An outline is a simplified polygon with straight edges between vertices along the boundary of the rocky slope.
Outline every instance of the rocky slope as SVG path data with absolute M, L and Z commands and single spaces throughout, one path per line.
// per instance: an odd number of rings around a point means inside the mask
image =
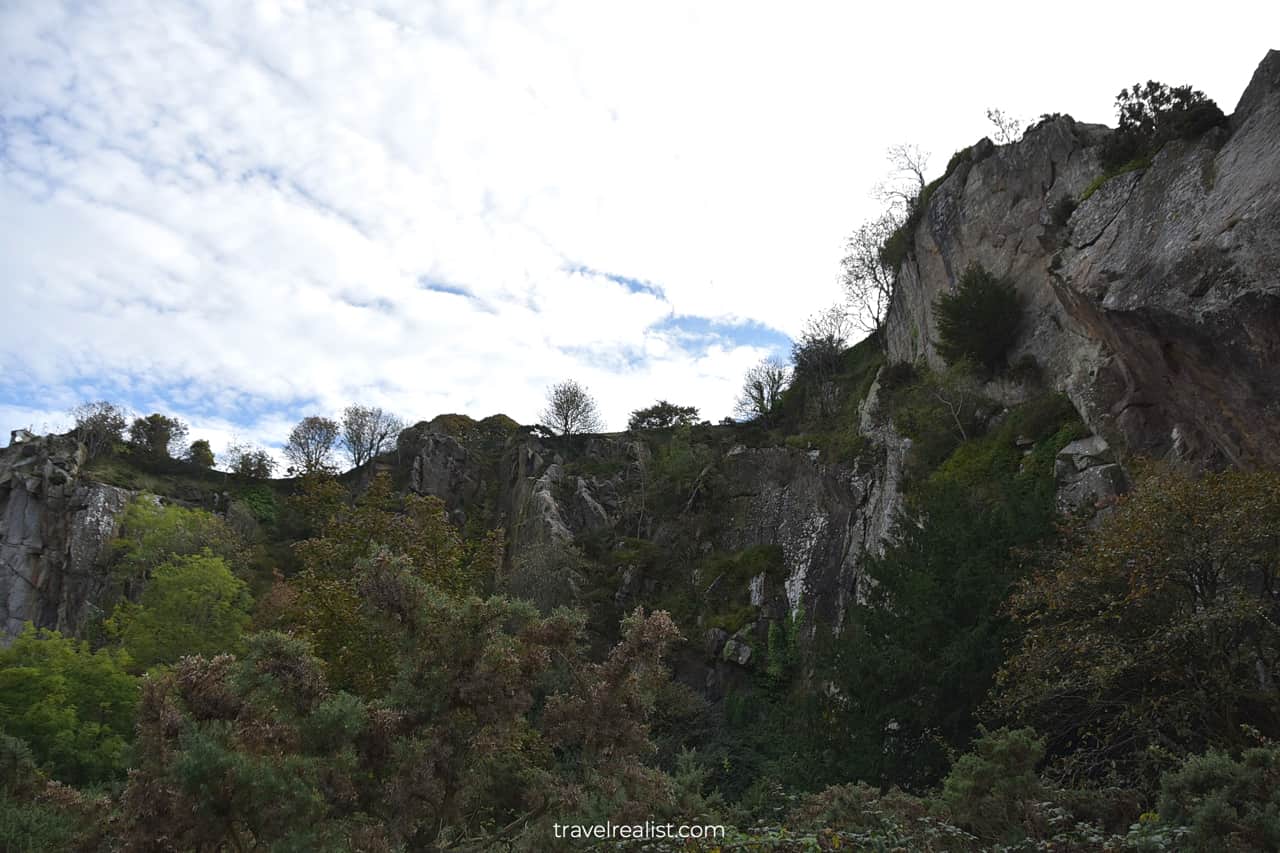
M 974 262 L 1015 283 L 1032 317 L 1011 359 L 1032 355 L 1050 383 L 1067 393 L 1093 429 L 1129 453 L 1232 465 L 1280 464 L 1280 182 L 1280 53 L 1271 51 L 1258 69 L 1228 123 L 1195 141 L 1168 143 L 1148 167 L 1117 176 L 1080 201 L 1099 174 L 1098 145 L 1110 131 L 1061 116 L 1041 123 L 1016 144 L 994 147 L 986 139 L 974 146 L 930 198 L 887 321 L 889 356 L 895 360 L 940 362 L 935 346 L 934 302 Z

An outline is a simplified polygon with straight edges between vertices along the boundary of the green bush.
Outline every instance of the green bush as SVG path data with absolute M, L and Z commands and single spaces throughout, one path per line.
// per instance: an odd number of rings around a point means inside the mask
M 1021 300 L 1011 285 L 975 264 L 965 271 L 956 290 L 941 295 L 935 305 L 939 338 L 938 351 L 951 364 L 967 359 L 994 371 L 1017 338 L 1022 316 Z
M 1100 158 L 1104 169 L 1111 171 L 1135 159 L 1152 157 L 1166 142 L 1175 139 L 1194 139 L 1210 129 L 1224 123 L 1225 117 L 1220 108 L 1202 92 L 1185 85 L 1173 87 L 1154 81 L 1144 84 L 1136 84 L 1130 89 L 1123 89 L 1117 97 L 1118 129 L 1101 145 Z
M 1191 831 L 1185 849 L 1201 851 L 1234 850 L 1280 850 L 1280 746 L 1268 742 L 1262 746 L 1246 750 L 1238 760 L 1223 752 L 1212 751 L 1188 758 L 1178 770 L 1164 774 L 1159 805 L 1160 822 L 1188 827 Z
M 118 605 L 107 624 L 108 631 L 117 637 L 141 670 L 157 664 L 171 663 L 186 655 L 214 655 L 236 651 L 242 634 L 250 621 L 249 612 L 252 602 L 245 584 L 230 571 L 223 559 L 206 551 L 198 555 L 176 556 L 155 568 L 138 603 L 126 601 Z
M 0 849 L 9 853 L 50 853 L 54 851 L 69 851 L 77 849 L 76 840 L 79 821 L 76 816 L 53 803 L 22 802 L 0 797 Z
M 138 680 L 128 673 L 129 658 L 122 652 L 104 649 L 93 653 L 87 644 L 44 630 L 38 631 L 29 625 L 8 649 L 0 650 L 0 731 L 26 742 L 39 765 L 60 780 L 80 784 L 110 779 L 124 772 L 127 737 L 131 737 L 139 692 Z M 21 751 L 6 739 L 15 769 L 11 772 L 20 775 Z
M 955 822 L 984 839 L 1014 841 L 1025 835 L 1023 820 L 1026 804 L 1042 798 L 1044 793 L 1035 768 L 1044 756 L 1044 743 L 1032 729 L 1025 729 L 984 732 L 974 744 L 973 751 L 959 758 L 944 781 L 941 796 Z

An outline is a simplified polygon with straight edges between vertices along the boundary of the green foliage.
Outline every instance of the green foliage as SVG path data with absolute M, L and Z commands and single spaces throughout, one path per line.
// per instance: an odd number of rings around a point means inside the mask
M 1122 90 L 1117 97 L 1118 128 L 1103 144 L 1101 152 L 1102 164 L 1108 171 L 1137 158 L 1150 158 L 1167 142 L 1174 139 L 1192 139 L 1225 122 L 1225 116 L 1217 105 L 1202 92 L 1185 85 L 1173 88 L 1153 80 Z
M 690 406 L 680 406 L 660 399 L 655 405 L 633 411 L 628 422 L 628 430 L 657 429 L 669 429 L 682 426 L 692 426 L 698 419 L 698 408 Z
M 896 428 L 913 442 L 908 459 L 909 475 L 912 480 L 922 479 L 951 454 L 958 445 L 983 429 L 985 413 L 990 410 L 990 403 L 982 396 L 980 386 L 970 365 L 964 361 L 941 372 L 935 372 L 922 369 L 896 370 L 889 374 L 885 397 L 888 411 Z
M 442 500 L 429 496 L 396 496 L 386 475 L 379 475 L 352 506 L 345 503 L 341 486 L 331 478 L 316 476 L 305 478 L 298 503 L 316 526 L 318 534 L 293 546 L 304 569 L 290 584 L 294 593 L 287 616 L 306 632 L 319 656 L 329 665 L 329 677 L 335 685 L 368 696 L 383 690 L 394 671 L 392 638 L 366 618 L 350 567 L 380 550 L 407 558 L 420 579 L 451 592 L 471 591 L 495 576 L 501 541 L 496 533 L 468 542 L 448 520 Z
M 278 521 L 280 509 L 277 502 L 275 493 L 270 487 L 263 485 L 257 485 L 242 489 L 237 494 L 237 499 L 246 506 L 256 521 L 262 524 L 273 525 Z
M 270 479 L 278 465 L 270 453 L 263 448 L 248 444 L 240 443 L 235 443 L 227 448 L 224 465 L 233 473 L 244 478 L 255 479 Z
M 828 335 L 802 341 L 809 356 L 799 355 L 794 380 L 779 399 L 772 421 L 777 427 L 791 433 L 790 439 L 801 442 L 800 447 L 821 449 L 830 460 L 853 462 L 861 452 L 857 431 L 858 409 L 868 392 L 884 360 L 880 336 L 874 333 L 851 347 L 832 352 Z
M 199 467 L 209 469 L 213 467 L 215 463 L 215 456 L 207 439 L 197 439 L 191 443 L 187 453 L 187 459 L 193 464 Z
M 705 499 L 713 484 L 717 455 L 712 447 L 695 439 L 690 427 L 682 427 L 675 429 L 669 440 L 655 451 L 653 462 L 651 496 L 657 512 L 664 514 L 691 511 L 700 499 Z
M 59 779 L 74 784 L 103 781 L 120 775 L 125 767 L 127 739 L 131 733 L 138 696 L 138 680 L 127 672 L 131 663 L 126 653 L 105 648 L 94 653 L 86 643 L 28 626 L 9 648 L 0 650 L 0 732 L 26 742 L 40 765 Z
M 1096 530 L 1076 529 L 1044 569 L 1019 586 L 1010 609 L 1027 633 L 1000 675 L 992 709 L 998 718 L 1032 725 L 1046 736 L 1055 774 L 1068 782 L 1103 781 L 1151 792 L 1178 754 L 1244 746 L 1238 725 L 1249 722 L 1270 737 L 1280 731 L 1280 698 L 1264 681 L 1274 678 L 1274 662 L 1280 655 L 1280 639 L 1271 592 L 1280 545 L 1280 473 L 1264 471 L 1209 474 L 1197 479 L 1155 468 Z
M 622 624 L 622 638 L 604 660 L 593 664 L 581 657 L 581 620 L 562 612 L 545 619 L 524 603 L 451 595 L 424 582 L 408 559 L 381 554 L 350 567 L 363 620 L 388 637 L 397 674 L 375 702 L 331 689 L 323 666 L 301 639 L 274 632 L 251 637 L 245 657 L 187 658 L 147 685 L 139 726 L 139 764 L 124 795 L 121 825 L 126 846 L 163 835 L 180 849 L 432 849 L 501 838 L 500 827 L 531 825 L 547 813 L 562 819 L 579 809 L 632 818 L 671 805 L 668 779 L 638 763 L 652 748 L 646 725 L 665 674 L 660 658 L 679 635 L 666 616 L 635 613 Z
M 1026 803 L 1041 799 L 1044 793 L 1036 769 L 1044 754 L 1044 744 L 1031 729 L 984 731 L 973 745 L 973 751 L 957 760 L 944 782 L 940 796 L 956 823 L 983 839 L 1015 841 L 1025 833 L 1021 825 Z
M 1080 202 L 1086 201 L 1103 185 L 1115 177 L 1134 171 L 1149 168 L 1151 164 L 1150 158 L 1145 156 L 1139 156 L 1108 168 L 1088 185 L 1081 195 Z
M 159 664 L 171 663 L 186 655 L 214 655 L 237 650 L 241 636 L 247 626 L 252 602 L 244 582 L 233 575 L 222 558 L 205 551 L 199 555 L 176 556 L 154 568 L 138 603 L 121 601 L 107 623 L 107 629 L 118 640 L 139 668 L 146 669 Z
M 956 290 L 940 295 L 935 305 L 939 338 L 938 351 L 947 362 L 953 364 L 962 360 L 970 360 L 989 370 L 995 370 L 1017 337 L 1022 317 L 1021 300 L 1012 286 L 975 264 L 966 269 Z
M 85 402 L 75 407 L 70 413 L 75 421 L 73 432 L 75 439 L 84 445 L 88 459 L 92 460 L 112 451 L 122 442 L 127 420 L 124 410 L 107 401 Z
M 1238 759 L 1217 750 L 1187 758 L 1177 770 L 1166 773 L 1162 780 L 1158 814 L 1162 823 L 1187 827 L 1190 831 L 1184 842 L 1184 849 L 1209 852 L 1225 849 L 1255 851 L 1280 849 L 1280 747 L 1273 742 L 1265 742 L 1260 746 L 1246 749 Z
M 54 803 L 25 802 L 0 796 L 0 849 L 10 853 L 48 853 L 73 850 L 79 828 L 79 819 Z
M 118 577 L 126 581 L 143 580 L 159 566 L 177 557 L 199 554 L 206 551 L 221 558 L 234 569 L 243 566 L 247 558 L 244 543 L 222 518 L 208 512 L 160 503 L 154 495 L 144 494 L 134 498 L 126 508 L 121 520 L 120 535 L 112 542 L 115 568 Z
M 1025 573 L 1025 551 L 1054 535 L 1053 455 L 1076 433 L 1075 411 L 1062 397 L 1052 396 L 1035 400 L 1009 413 L 1000 428 L 985 436 L 962 442 L 937 470 L 913 489 L 910 510 L 894 528 L 894 539 L 882 557 L 867 561 L 864 602 L 850 609 L 843 632 L 828 656 L 829 677 L 840 693 L 828 703 L 830 755 L 854 778 L 918 788 L 935 783 L 947 766 L 949 752 L 963 749 L 976 729 L 976 713 L 1003 658 L 1003 646 L 1015 634 L 1002 606 L 1013 584 Z M 1020 437 L 1034 441 L 1032 452 L 1025 456 L 1016 443 Z
M 156 413 L 143 417 L 136 418 L 129 428 L 129 443 L 131 448 L 140 459 L 148 461 L 165 461 L 173 458 L 173 451 L 186 435 L 189 428 L 180 420 Z

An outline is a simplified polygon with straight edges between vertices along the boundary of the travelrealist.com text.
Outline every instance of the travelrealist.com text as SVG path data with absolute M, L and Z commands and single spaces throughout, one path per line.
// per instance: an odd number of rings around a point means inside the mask
M 581 839 L 585 840 L 608 839 L 648 840 L 669 838 L 676 839 L 723 839 L 725 835 L 725 826 L 713 825 L 679 825 L 647 821 L 642 824 L 616 824 L 609 822 L 602 824 L 553 824 L 554 835 L 558 839 Z

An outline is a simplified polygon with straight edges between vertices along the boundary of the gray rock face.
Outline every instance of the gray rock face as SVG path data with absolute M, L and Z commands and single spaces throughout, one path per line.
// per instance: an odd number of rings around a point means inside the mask
M 1097 435 L 1071 442 L 1059 452 L 1055 461 L 1055 475 L 1057 482 L 1057 503 L 1059 510 L 1069 513 L 1081 508 L 1103 508 L 1126 490 L 1128 485 L 1127 478 L 1121 466 L 1115 462 L 1110 446 L 1102 437 Z
M 1231 465 L 1280 464 L 1280 252 L 1280 54 L 1272 51 L 1260 67 L 1226 129 L 1211 131 L 1197 141 L 1168 143 L 1149 167 L 1106 181 L 1063 222 L 1057 206 L 1062 199 L 1078 199 L 1100 173 L 1096 148 L 1109 131 L 1061 117 L 1029 131 L 1023 140 L 961 166 L 938 188 L 914 237 L 914 256 L 900 269 L 898 290 L 886 323 L 890 357 L 939 365 L 932 305 L 974 261 L 1010 280 L 1024 298 L 1026 321 L 1010 361 L 1031 354 L 1048 380 L 1072 399 L 1094 432 L 1112 439 L 1125 452 Z
M 132 495 L 126 490 L 82 480 L 78 475 L 83 461 L 83 447 L 69 437 L 55 436 L 37 437 L 16 434 L 9 447 L 0 451 L 0 643 L 6 643 L 23 630 L 24 623 L 76 634 L 101 603 L 108 581 L 98 562 L 108 542 L 117 534 L 118 520 Z
M 711 463 L 720 488 L 714 499 L 715 528 L 697 532 L 705 550 L 730 552 L 761 545 L 777 546 L 783 554 L 785 580 L 771 585 L 764 576 L 753 577 L 743 595 L 771 619 L 802 611 L 809 625 L 836 621 L 858 591 L 863 555 L 880 551 L 896 514 L 904 442 L 876 418 L 874 393 L 864 406 L 863 419 L 879 451 L 856 469 L 825 462 L 817 453 L 778 447 L 725 449 Z M 583 535 L 607 529 L 664 543 L 685 520 L 650 515 L 643 496 L 647 478 L 654 476 L 647 444 L 625 435 L 590 436 L 564 442 L 522 432 L 511 437 L 490 470 L 461 443 L 442 435 L 402 435 L 401 454 L 411 469 L 410 488 L 442 497 L 449 506 L 473 514 L 467 494 L 488 494 L 494 510 L 485 523 L 507 530 L 506 565 L 517 563 L 522 553 L 553 543 L 566 544 Z M 616 596 L 620 604 L 642 603 L 652 582 L 635 569 L 627 571 Z M 424 477 L 426 471 L 450 471 L 449 476 Z

